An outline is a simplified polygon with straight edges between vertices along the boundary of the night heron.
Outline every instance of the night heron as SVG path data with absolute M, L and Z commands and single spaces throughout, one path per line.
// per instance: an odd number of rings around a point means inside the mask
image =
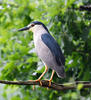
M 64 69 L 65 61 L 64 55 L 63 55 L 59 45 L 58 44 L 54 38 L 52 37 L 47 28 L 43 23 L 38 21 L 35 21 L 29 24 L 29 25 L 23 28 L 19 29 L 19 31 L 22 31 L 29 30 L 33 32 L 33 36 L 34 40 L 35 49 L 39 58 L 41 59 L 45 66 L 45 70 L 40 77 L 36 80 L 31 80 L 34 81 L 39 81 L 41 84 L 41 79 L 48 70 L 48 68 L 51 68 L 52 69 L 52 73 L 51 78 L 47 81 L 49 81 L 49 85 L 51 85 L 51 82 L 53 78 L 54 72 L 56 72 L 58 76 L 59 77 L 64 78 L 66 76 L 65 73 Z

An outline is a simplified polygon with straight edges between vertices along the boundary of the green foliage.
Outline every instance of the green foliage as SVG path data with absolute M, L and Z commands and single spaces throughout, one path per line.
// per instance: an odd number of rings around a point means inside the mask
M 44 70 L 43 68 L 37 69 L 37 66 L 41 67 L 42 66 L 38 58 L 34 52 L 33 37 L 31 32 L 18 32 L 17 30 L 22 27 L 25 26 L 31 22 L 31 21 L 36 20 L 41 21 L 46 24 L 50 32 L 55 38 L 59 44 L 63 51 L 66 59 L 65 68 L 67 76 L 65 79 L 59 79 L 55 73 L 55 75 L 53 81 L 60 83 L 69 82 L 73 82 L 77 80 L 80 81 L 91 81 L 91 13 L 90 13 L 86 11 L 80 11 L 75 8 L 77 8 L 81 5 L 86 5 L 91 3 L 91 1 L 89 0 L 85 1 L 85 0 L 36 0 L 2 0 L 0 4 L 0 79 L 3 80 L 26 80 L 37 79 L 43 71 Z M 62 91 L 60 92 L 45 89 L 38 86 L 36 87 L 35 91 L 32 90 L 32 86 L 7 86 L 9 85 L 3 86 L 2 84 L 2 87 L 0 91 L 4 91 L 0 94 L 0 100 L 32 100 L 81 100 L 82 98 L 88 100 L 86 99 L 91 99 L 91 91 L 90 89 L 86 89 L 82 90 L 82 84 L 79 84 L 77 90 Z M 47 78 L 51 75 L 51 71 L 44 76 Z

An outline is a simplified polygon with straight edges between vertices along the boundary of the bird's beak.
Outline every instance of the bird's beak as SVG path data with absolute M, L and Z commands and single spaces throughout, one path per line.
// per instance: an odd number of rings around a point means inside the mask
M 24 27 L 18 30 L 19 31 L 23 31 L 28 30 L 32 27 L 27 26 L 25 27 Z

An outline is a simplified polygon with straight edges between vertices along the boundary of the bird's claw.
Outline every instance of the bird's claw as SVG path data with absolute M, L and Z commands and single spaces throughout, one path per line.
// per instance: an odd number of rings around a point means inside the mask
M 52 80 L 45 80 L 49 82 L 48 86 L 50 87 L 51 85 Z
M 39 82 L 40 86 L 42 86 L 42 83 L 40 79 L 36 79 L 38 80 L 28 80 L 31 82 Z M 34 88 L 35 88 L 34 84 L 33 87 Z
M 51 85 L 51 81 L 49 81 L 49 88 Z
M 41 80 L 37 79 L 38 80 L 29 80 L 29 82 L 39 82 L 40 86 L 42 86 L 42 84 Z M 33 85 L 33 90 L 35 90 L 35 85 Z
M 40 86 L 42 86 L 42 84 L 41 79 L 40 81 L 39 79 L 34 81 L 39 82 Z

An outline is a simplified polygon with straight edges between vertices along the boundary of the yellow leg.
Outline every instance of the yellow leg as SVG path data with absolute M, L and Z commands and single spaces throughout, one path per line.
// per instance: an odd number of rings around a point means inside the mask
M 51 82 L 53 78 L 55 72 L 56 71 L 52 70 L 52 74 L 49 80 L 48 79 L 49 83 L 49 86 L 51 86 Z
M 45 70 L 37 80 L 30 80 L 28 81 L 40 82 L 41 87 L 42 86 L 42 82 L 40 81 L 41 79 L 45 74 L 48 70 L 48 68 L 46 64 L 45 66 Z
M 45 66 L 45 70 L 38 79 L 39 80 L 43 77 L 48 70 L 48 68 L 46 64 Z

